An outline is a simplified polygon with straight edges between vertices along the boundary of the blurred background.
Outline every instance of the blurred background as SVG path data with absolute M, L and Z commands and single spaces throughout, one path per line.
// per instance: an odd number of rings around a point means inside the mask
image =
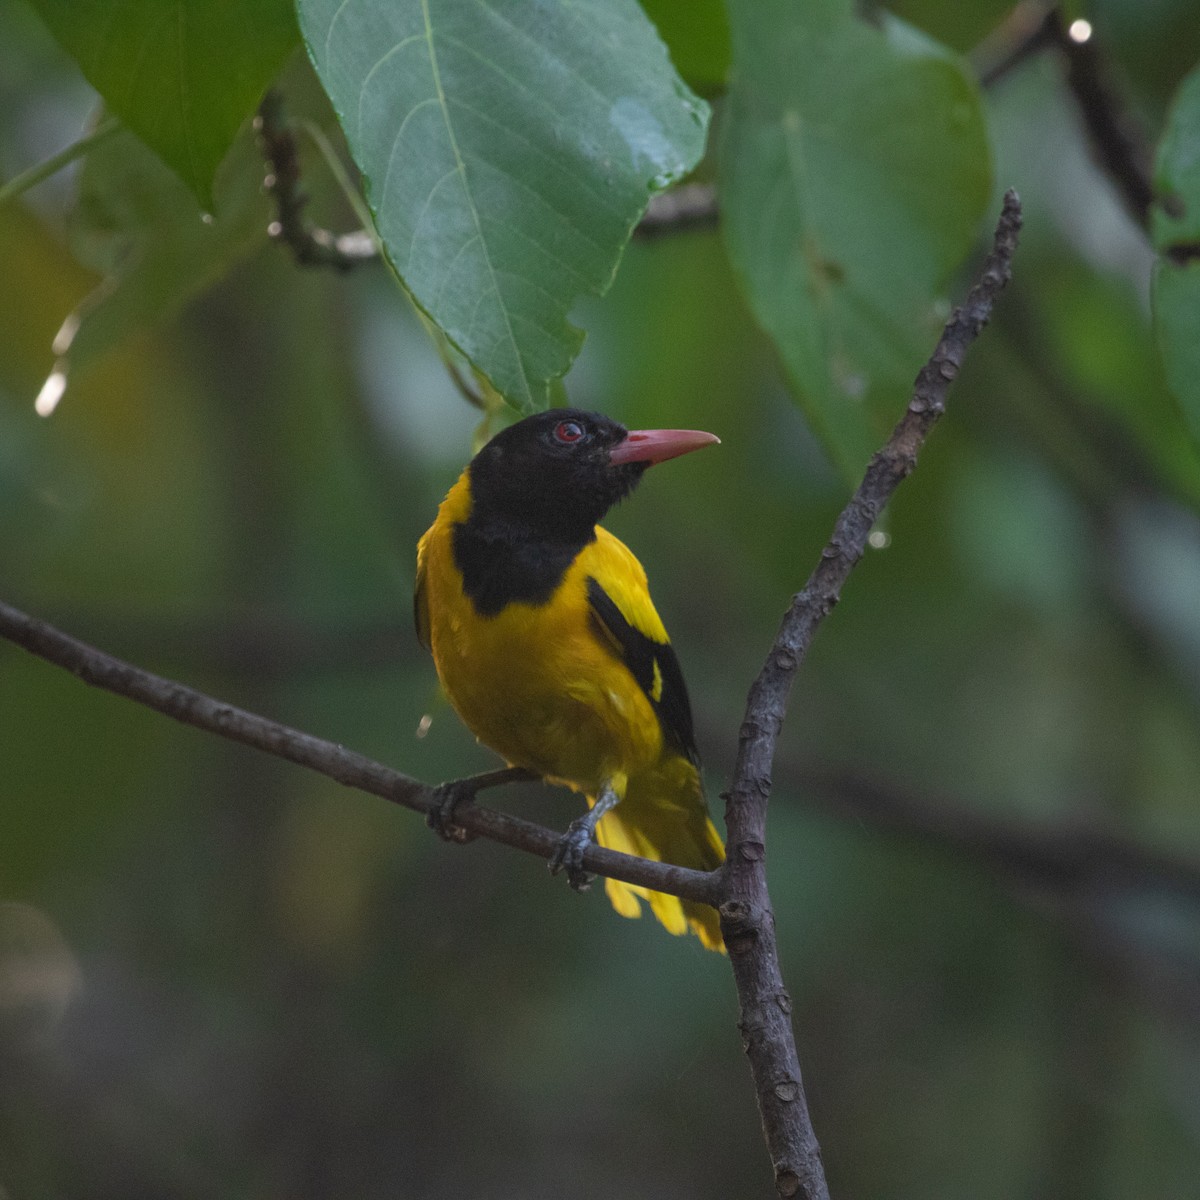
M 998 186 L 1019 189 L 1027 218 L 1013 283 L 953 392 L 950 406 L 799 675 L 777 767 L 768 846 L 779 937 L 812 1112 L 835 1198 L 1179 1197 L 1196 1194 L 1200 1138 L 1200 461 L 1161 376 L 1148 323 L 1149 246 L 1091 160 L 1060 62 L 1033 54 L 985 91 Z M 487 843 L 447 847 L 412 814 L 172 722 L 0 643 L 0 1196 L 8 1200 L 614 1196 L 662 1200 L 770 1195 L 771 1186 L 726 962 L 547 877 L 543 863 Z M 156 209 L 162 167 L 121 134 L 0 212 L 0 597 L 122 657 L 435 782 L 493 765 L 444 703 L 410 623 L 414 544 L 465 461 L 480 425 L 384 270 L 305 272 L 262 234 L 271 214 L 256 185 L 242 189 L 215 242 L 186 250 L 160 232 L 181 210 Z M 699 231 L 630 246 L 610 295 L 576 312 L 589 340 L 566 385 L 571 401 L 636 425 L 710 428 L 724 445 L 655 471 L 608 523 L 642 557 L 690 685 L 713 810 L 719 817 L 745 696 L 791 594 L 803 584 L 850 489 L 810 432 L 736 287 L 716 233 Z M 96 97 L 28 8 L 0 1 L 0 179 L 78 139 L 95 117 Z M 1191 2 L 1098 3 L 1138 117 L 1153 132 L 1176 82 L 1200 54 Z M 58 330 L 115 261 L 137 250 L 137 269 L 88 356 L 48 420 L 34 414 Z M 1009 6 L 912 0 L 891 7 L 965 53 L 979 44 Z M 560 828 L 576 813 L 571 797 L 530 787 L 488 801 Z M 353 222 L 314 163 L 314 215 L 345 229 Z M 263 167 L 247 133 L 226 173 L 256 180 Z M 297 105 L 312 87 L 299 59 L 285 73 Z

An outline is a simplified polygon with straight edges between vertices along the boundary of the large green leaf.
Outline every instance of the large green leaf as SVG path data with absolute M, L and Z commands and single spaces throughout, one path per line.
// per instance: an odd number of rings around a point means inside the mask
M 71 54 L 110 108 L 186 182 L 203 206 L 212 209 L 214 175 L 241 124 L 252 114 L 264 91 L 297 41 L 296 19 L 289 0 L 30 0 L 63 47 Z
M 720 157 L 721 228 L 758 320 L 773 337 L 810 419 L 844 469 L 856 473 L 898 414 L 900 400 L 936 339 L 935 298 L 946 275 L 970 247 L 990 189 L 990 159 L 977 91 L 957 59 L 898 21 L 886 18 L 880 30 L 856 20 L 848 0 L 729 0 L 735 61 Z
M 654 29 L 633 0 L 392 0 L 299 0 L 300 25 L 316 67 L 334 103 L 358 163 L 388 258 L 418 304 L 509 401 L 524 412 L 547 404 L 548 382 L 566 372 L 583 339 L 566 317 L 577 297 L 607 289 L 623 247 L 651 195 L 686 173 L 702 154 L 708 110 L 678 78 Z
M 1152 303 L 1156 336 L 1168 384 L 1179 403 L 1194 438 L 1200 440 L 1200 259 L 1177 264 L 1162 259 L 1155 267 L 1152 288 Z
M 1176 97 L 1158 149 L 1155 177 L 1155 191 L 1164 199 L 1152 214 L 1152 234 L 1156 247 L 1163 251 L 1182 243 L 1200 243 L 1200 66 L 1182 82 Z
M 1152 212 L 1152 236 L 1162 256 L 1153 275 L 1152 296 L 1155 330 L 1167 378 L 1194 436 L 1200 439 L 1200 67 L 1181 84 L 1160 145 L 1156 165 L 1156 192 L 1166 199 Z

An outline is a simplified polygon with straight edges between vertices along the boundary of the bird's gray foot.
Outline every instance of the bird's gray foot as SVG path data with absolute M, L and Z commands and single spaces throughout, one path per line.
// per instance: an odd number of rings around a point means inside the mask
M 454 818 L 459 809 L 473 804 L 479 791 L 511 782 L 529 781 L 539 778 L 535 773 L 519 767 L 510 767 L 442 783 L 434 791 L 433 803 L 426 815 L 427 824 L 444 840 L 459 843 L 464 843 L 473 840 L 475 835 L 455 824 Z
M 472 786 L 473 780 L 468 778 L 441 783 L 434 791 L 433 803 L 426 815 L 426 822 L 443 840 L 462 844 L 474 839 L 475 835 L 453 822 L 458 809 L 473 804 L 478 788 Z
M 570 884 L 575 891 L 587 891 L 594 876 L 583 869 L 583 855 L 594 839 L 596 826 L 601 818 L 619 803 L 620 798 L 610 784 L 605 784 L 590 810 L 582 816 L 572 821 L 557 844 L 549 862 L 549 869 L 553 875 L 565 870 Z
M 557 844 L 549 862 L 549 870 L 553 875 L 565 870 L 571 887 L 577 891 L 587 891 L 595 876 L 583 869 L 583 854 L 592 842 L 594 834 L 594 821 L 589 820 L 591 812 L 572 822 Z

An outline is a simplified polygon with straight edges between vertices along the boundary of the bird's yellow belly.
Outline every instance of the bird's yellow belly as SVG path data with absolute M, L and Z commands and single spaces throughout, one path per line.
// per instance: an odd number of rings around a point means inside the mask
M 431 643 L 440 678 L 452 705 L 477 738 L 510 762 L 593 795 L 608 781 L 622 793 L 627 779 L 653 767 L 662 755 L 662 740 L 657 716 L 623 664 L 591 634 L 584 585 L 569 574 L 551 605 L 511 604 L 495 617 L 482 618 L 467 609 L 470 603 L 457 587 L 448 595 L 431 599 Z

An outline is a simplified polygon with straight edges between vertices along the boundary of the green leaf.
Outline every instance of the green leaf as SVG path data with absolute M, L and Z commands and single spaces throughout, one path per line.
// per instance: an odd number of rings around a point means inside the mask
M 1152 211 L 1152 236 L 1157 248 L 1164 252 L 1174 244 L 1186 242 L 1200 242 L 1200 68 L 1196 68 L 1181 84 L 1168 118 L 1157 153 L 1155 175 L 1155 191 L 1164 200 Z
M 298 41 L 294 12 L 286 0 L 29 0 L 111 110 L 181 177 L 206 209 L 213 209 L 213 179 L 241 124 L 252 114 L 264 91 Z
M 1156 267 L 1152 284 L 1152 304 L 1155 332 L 1167 380 L 1182 409 L 1194 437 L 1200 440 L 1200 67 L 1181 84 L 1159 147 L 1156 165 L 1156 192 L 1164 199 L 1151 213 L 1152 237 L 1162 257 Z
M 1194 438 L 1200 441 L 1200 259 L 1178 265 L 1161 259 L 1154 271 L 1152 286 L 1152 306 L 1156 338 L 1168 383 L 1179 404 Z
M 583 339 L 566 317 L 578 296 L 603 293 L 611 281 L 624 244 L 652 194 L 684 175 L 702 154 L 708 111 L 675 74 L 660 39 L 633 0 L 492 0 L 391 0 L 299 0 L 300 25 L 314 63 L 341 119 L 355 160 L 366 178 L 368 198 L 389 260 L 417 303 L 510 403 L 523 412 L 546 406 L 549 382 L 566 372 Z
M 735 61 L 719 160 L 723 235 L 757 318 L 774 340 L 811 422 L 846 472 L 856 474 L 896 418 L 916 371 L 932 349 L 940 322 L 934 304 L 941 283 L 970 247 L 990 190 L 990 159 L 977 89 L 957 59 L 900 22 L 888 18 L 878 30 L 854 18 L 848 0 L 729 0 Z

